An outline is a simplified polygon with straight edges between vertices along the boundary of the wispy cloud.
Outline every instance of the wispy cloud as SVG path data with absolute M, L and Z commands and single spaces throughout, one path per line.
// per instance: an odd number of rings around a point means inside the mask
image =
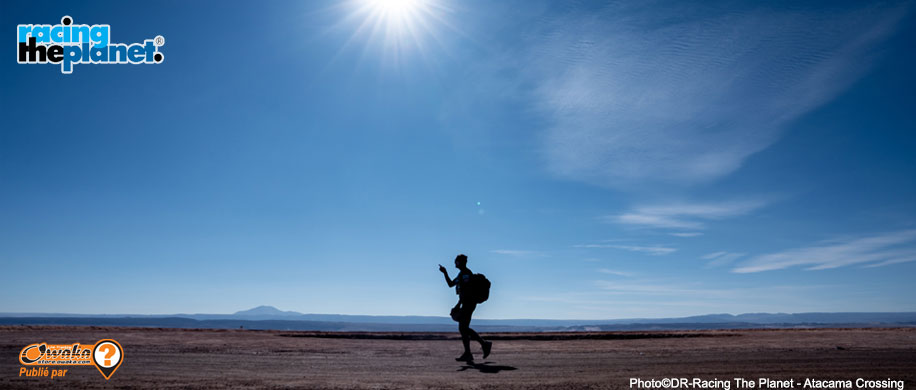
M 492 253 L 511 256 L 516 257 L 545 257 L 548 255 L 545 253 L 540 251 L 528 250 L 523 250 L 501 249 L 497 249 L 495 250 L 491 250 L 491 254 Z
M 516 52 L 504 57 L 526 67 L 525 73 L 533 85 L 533 104 L 551 123 L 542 138 L 548 168 L 558 176 L 616 188 L 644 182 L 694 183 L 713 180 L 737 170 L 747 158 L 774 143 L 788 123 L 836 97 L 869 70 L 874 46 L 892 34 L 906 7 L 864 2 L 821 9 L 778 6 L 774 3 L 758 4 L 729 3 L 728 7 L 715 2 L 701 4 L 618 2 L 600 8 L 572 6 L 562 17 L 544 17 Z M 636 215 L 631 221 L 674 228 L 693 228 L 695 224 L 673 221 L 656 216 Z
M 710 260 L 706 265 L 713 267 L 721 266 L 729 264 L 742 257 L 747 255 L 744 253 L 736 253 L 723 251 L 707 254 L 701 258 L 705 260 Z
M 804 266 L 806 270 L 823 270 L 865 263 L 867 267 L 875 267 L 907 262 L 916 261 L 916 230 L 905 230 L 890 233 L 825 241 L 812 246 L 788 250 L 754 257 L 733 269 L 737 273 L 749 273 L 782 269 L 799 266 Z
M 703 229 L 705 221 L 723 219 L 746 214 L 764 205 L 764 201 L 731 201 L 716 203 L 677 203 L 668 205 L 648 206 L 638 207 L 622 214 L 603 217 L 605 221 L 622 224 L 646 227 L 681 229 Z M 683 237 L 689 236 L 694 233 L 683 233 L 679 233 Z
M 583 244 L 581 245 L 575 245 L 576 248 L 608 248 L 624 250 L 649 254 L 652 255 L 667 255 L 678 250 L 674 248 L 659 246 L 646 246 L 628 245 L 606 244 Z
M 762 293 L 773 293 L 777 291 L 810 291 L 822 288 L 825 286 L 813 285 L 794 286 L 790 285 L 777 285 L 749 287 L 717 287 L 693 283 L 687 283 L 658 280 L 620 280 L 614 281 L 598 280 L 594 282 L 597 288 L 606 293 L 622 295 L 666 296 L 682 298 L 694 296 L 706 299 L 733 299 L 741 297 L 744 301 L 758 297 Z
M 708 254 L 702 257 L 702 258 L 707 260 L 714 259 L 723 255 L 727 254 L 729 252 L 719 251 L 721 252 L 716 252 Z
M 600 273 L 619 276 L 628 277 L 634 276 L 633 275 L 633 273 L 620 271 L 613 270 L 605 268 L 603 268 L 596 270 Z
M 702 236 L 704 234 L 701 232 L 676 232 L 674 233 L 669 233 L 669 235 L 677 237 L 687 238 L 692 237 Z
M 582 312 L 576 315 L 570 314 L 571 318 L 664 317 L 718 313 L 777 312 L 832 311 L 850 310 L 848 298 L 842 294 L 825 294 L 840 287 L 832 285 L 806 284 L 800 285 L 784 285 L 768 283 L 762 285 L 726 284 L 706 285 L 702 283 L 667 279 L 618 279 L 612 280 L 598 280 L 593 282 L 596 289 L 564 292 L 538 296 L 525 296 L 520 299 L 545 304 L 556 304 L 571 312 Z M 760 296 L 767 296 L 768 300 L 761 300 Z

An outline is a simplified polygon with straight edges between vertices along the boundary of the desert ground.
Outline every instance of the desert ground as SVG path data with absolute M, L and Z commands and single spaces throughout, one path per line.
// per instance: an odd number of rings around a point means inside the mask
M 145 328 L 34 326 L 7 326 L 0 331 L 0 375 L 0 388 L 253 388 L 382 389 L 395 388 L 544 389 L 629 388 L 629 378 L 680 378 L 727 379 L 741 377 L 756 381 L 761 377 L 777 379 L 903 379 L 908 389 L 916 384 L 916 328 L 874 329 L 820 329 L 542 334 L 496 333 L 483 335 L 494 340 L 493 354 L 486 360 L 480 359 L 479 346 L 473 346 L 478 360 L 472 365 L 454 361 L 462 349 L 455 333 L 332 333 L 237 330 L 200 330 Z M 71 366 L 65 378 L 19 378 L 18 354 L 23 347 L 34 342 L 91 344 L 102 338 L 114 338 L 124 347 L 124 362 L 108 382 L 93 366 Z

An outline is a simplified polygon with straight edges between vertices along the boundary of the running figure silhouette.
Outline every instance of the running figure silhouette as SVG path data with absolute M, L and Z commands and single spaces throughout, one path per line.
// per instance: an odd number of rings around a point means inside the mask
M 464 352 L 456 361 L 460 361 L 473 362 L 473 356 L 470 351 L 470 338 L 479 342 L 483 351 L 483 359 L 487 358 L 491 352 L 492 343 L 485 340 L 475 331 L 470 328 L 470 324 L 474 310 L 478 304 L 462 292 L 462 287 L 467 285 L 473 274 L 467 267 L 467 256 L 463 254 L 459 254 L 455 259 L 455 267 L 459 270 L 459 274 L 453 279 L 449 278 L 448 271 L 440 263 L 438 271 L 442 272 L 449 287 L 456 287 L 456 293 L 459 297 L 459 301 L 451 311 L 452 318 L 459 323 L 459 330 L 462 337 Z

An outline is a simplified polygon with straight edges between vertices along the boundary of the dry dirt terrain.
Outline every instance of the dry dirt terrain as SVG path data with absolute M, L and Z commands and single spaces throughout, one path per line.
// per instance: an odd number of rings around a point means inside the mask
M 492 356 L 469 365 L 454 361 L 461 348 L 455 334 L 398 334 L 364 333 L 328 334 L 311 332 L 31 326 L 0 326 L 0 388 L 315 388 L 319 389 L 382 388 L 506 388 L 573 389 L 596 388 L 628 389 L 630 378 L 697 377 L 707 379 L 756 378 L 793 379 L 853 379 L 860 378 L 904 380 L 907 388 L 916 387 L 916 329 L 849 329 L 652 332 L 625 332 L 574 334 L 488 334 L 495 342 Z M 104 337 L 118 340 L 125 350 L 125 360 L 109 382 L 92 366 L 71 366 L 65 378 L 19 378 L 18 354 L 23 347 L 34 342 L 91 344 Z

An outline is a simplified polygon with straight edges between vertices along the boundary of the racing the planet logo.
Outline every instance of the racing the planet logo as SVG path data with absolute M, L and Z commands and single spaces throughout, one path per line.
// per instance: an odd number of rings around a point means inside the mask
M 59 64 L 62 74 L 71 74 L 76 64 L 161 64 L 164 60 L 162 49 L 166 39 L 160 35 L 131 44 L 111 42 L 111 26 L 107 24 L 77 24 L 72 17 L 66 15 L 61 18 L 60 24 L 17 24 L 17 63 L 22 64 Z

